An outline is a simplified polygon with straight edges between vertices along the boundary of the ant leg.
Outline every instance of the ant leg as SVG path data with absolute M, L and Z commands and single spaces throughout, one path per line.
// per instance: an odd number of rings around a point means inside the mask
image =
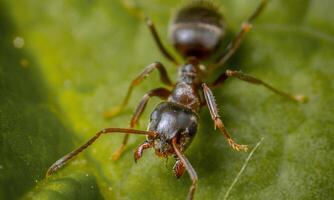
M 152 90 L 151 90 L 144 95 L 141 100 L 138 106 L 137 107 L 135 112 L 131 120 L 130 124 L 131 128 L 135 127 L 137 124 L 140 117 L 145 109 L 149 99 L 153 97 L 158 97 L 164 100 L 165 100 L 170 96 L 171 92 L 168 90 L 164 88 L 157 88 Z
M 275 93 L 282 96 L 294 101 L 301 103 L 305 103 L 307 101 L 307 97 L 303 95 L 293 95 L 275 88 L 276 87 L 274 87 L 263 81 L 252 76 L 245 74 L 240 71 L 228 70 L 226 70 L 225 73 L 220 76 L 213 84 L 214 86 L 218 85 L 223 82 L 229 77 L 235 77 L 246 82 L 258 85 L 261 85 L 265 87 Z
M 119 159 L 122 154 L 123 153 L 128 142 L 129 136 L 129 134 L 126 134 L 123 139 L 121 146 L 112 154 L 112 160 L 116 160 L 115 161 Z
M 161 98 L 162 99 L 167 99 L 170 94 L 170 91 L 164 88 L 158 88 L 151 90 L 145 94 L 137 107 L 135 112 L 133 116 L 132 117 L 130 124 L 130 127 L 133 128 L 137 125 L 139 119 L 145 109 L 149 99 L 152 97 L 156 96 Z M 121 147 L 112 155 L 112 159 L 117 161 L 123 152 L 128 141 L 129 135 L 130 134 L 126 134 L 124 137 Z
M 49 176 L 53 174 L 63 166 L 71 159 L 80 153 L 95 142 L 102 134 L 113 133 L 125 133 L 130 134 L 147 135 L 153 137 L 157 136 L 155 132 L 138 130 L 121 128 L 107 128 L 98 132 L 84 144 L 78 148 L 69 153 L 58 160 L 49 168 L 45 176 Z
M 130 97 L 132 92 L 133 88 L 138 85 L 155 69 L 157 69 L 159 72 L 160 78 L 163 83 L 169 86 L 173 86 L 173 84 L 169 77 L 165 68 L 160 62 L 154 62 L 145 68 L 142 73 L 137 76 L 132 82 L 129 87 L 125 98 L 120 106 L 116 107 L 113 109 L 104 113 L 104 117 L 107 118 L 108 118 L 112 117 L 116 115 L 124 109 L 128 103 Z
M 142 157 L 143 150 L 147 149 L 152 147 L 152 143 L 150 143 L 147 141 L 146 141 L 138 147 L 135 151 L 134 154 L 134 159 L 136 163 L 137 161 L 138 160 Z
M 212 119 L 214 122 L 215 128 L 218 127 L 218 128 L 223 134 L 225 138 L 228 142 L 231 147 L 235 150 L 240 151 L 240 150 L 247 151 L 248 149 L 247 145 L 242 145 L 235 143 L 229 134 L 224 125 L 218 113 L 218 111 L 216 103 L 213 95 L 212 92 L 208 86 L 204 83 L 202 83 L 202 86 L 204 94 L 205 99 L 211 115 Z
M 166 58 L 176 65 L 178 65 L 178 63 L 174 57 L 169 53 L 163 45 L 160 39 L 159 34 L 158 34 L 154 25 L 154 24 L 150 18 L 146 17 L 146 24 L 148 27 L 154 39 L 154 40 L 160 51 L 164 56 Z
M 175 137 L 172 141 L 172 145 L 175 152 L 177 156 L 183 164 L 187 171 L 192 181 L 192 184 L 190 188 L 188 193 L 187 200 L 192 200 L 197 187 L 197 183 L 198 179 L 196 171 L 194 169 L 188 160 L 182 152 L 178 149 L 177 144 L 177 138 Z
M 185 167 L 182 161 L 179 160 L 181 159 L 177 159 L 175 165 L 173 167 L 173 172 L 176 177 L 179 178 L 184 174 L 185 168 Z
M 213 66 L 213 68 L 216 68 L 226 63 L 226 62 L 236 51 L 240 46 L 241 42 L 243 41 L 244 37 L 251 27 L 251 23 L 261 12 L 265 6 L 267 2 L 267 0 L 262 0 L 260 4 L 250 17 L 242 24 L 242 28 L 232 41 L 230 42 L 224 51 L 224 52 L 218 63 Z

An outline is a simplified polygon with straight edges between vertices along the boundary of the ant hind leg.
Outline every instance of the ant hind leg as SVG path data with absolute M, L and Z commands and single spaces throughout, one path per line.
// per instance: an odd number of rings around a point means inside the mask
M 146 24 L 148 27 L 151 33 L 154 40 L 160 51 L 164 56 L 165 58 L 169 60 L 176 65 L 178 65 L 178 63 L 174 57 L 169 53 L 163 45 L 160 38 L 158 33 L 154 25 L 154 24 L 150 18 L 146 17 Z
M 241 29 L 231 42 L 228 45 L 224 51 L 223 54 L 217 63 L 212 66 L 211 68 L 214 69 L 225 64 L 228 59 L 233 55 L 240 46 L 246 34 L 250 29 L 251 27 L 251 23 L 255 18 L 259 16 L 259 15 L 263 10 L 267 2 L 267 0 L 262 0 L 260 4 L 257 8 L 247 20 L 242 24 L 242 28 Z

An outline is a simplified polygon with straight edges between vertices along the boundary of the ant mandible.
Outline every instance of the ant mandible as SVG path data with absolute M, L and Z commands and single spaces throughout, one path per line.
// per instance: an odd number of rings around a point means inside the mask
M 192 166 L 184 154 L 184 152 L 190 144 L 196 133 L 199 119 L 198 114 L 200 110 L 203 106 L 207 106 L 215 127 L 219 129 L 226 139 L 229 145 L 234 149 L 238 151 L 247 151 L 247 145 L 238 144 L 231 138 L 222 121 L 219 115 L 215 100 L 210 88 L 215 87 L 221 84 L 230 77 L 235 77 L 241 80 L 254 84 L 261 85 L 277 94 L 298 102 L 304 102 L 307 98 L 302 95 L 292 95 L 277 89 L 261 80 L 243 73 L 239 71 L 227 70 L 222 74 L 213 82 L 209 84 L 205 83 L 204 79 L 208 74 L 208 70 L 200 62 L 204 60 L 214 53 L 221 42 L 226 28 L 221 14 L 213 4 L 203 1 L 199 1 L 183 8 L 179 10 L 170 26 L 170 35 L 171 41 L 177 51 L 182 55 L 186 62 L 179 67 L 178 78 L 177 83 L 173 83 L 168 76 L 164 65 L 158 62 L 153 63 L 146 67 L 143 72 L 132 81 L 122 105 L 112 112 L 106 115 L 113 115 L 123 109 L 127 104 L 133 88 L 143 81 L 154 69 L 158 70 L 160 75 L 161 81 L 172 88 L 172 91 L 165 88 L 156 88 L 151 90 L 145 94 L 137 107 L 135 112 L 131 120 L 129 129 L 123 128 L 107 128 L 100 131 L 83 145 L 63 157 L 54 163 L 47 171 L 47 175 L 53 174 L 64 165 L 72 158 L 94 143 L 101 135 L 109 133 L 126 133 L 122 145 L 114 155 L 114 159 L 119 158 L 128 140 L 129 134 L 133 134 L 146 135 L 148 139 L 135 150 L 134 155 L 135 161 L 139 160 L 142 156 L 144 150 L 153 147 L 157 156 L 164 157 L 175 156 L 176 162 L 173 168 L 174 175 L 178 178 L 182 176 L 186 169 L 192 181 L 192 184 L 189 190 L 187 199 L 193 199 L 197 184 L 198 177 Z M 235 37 L 229 44 L 220 58 L 216 63 L 208 67 L 210 71 L 224 65 L 228 59 L 232 56 L 239 47 L 244 37 L 251 27 L 251 23 L 260 13 L 266 4 L 266 0 L 263 0 L 251 16 L 242 24 L 242 28 Z M 165 100 L 156 106 L 151 114 L 148 129 L 147 131 L 133 129 L 136 125 L 148 102 L 151 97 L 158 97 Z M 161 41 L 153 23 L 149 18 L 146 22 L 159 49 L 164 56 L 174 64 L 179 65 L 176 59 L 166 50 Z

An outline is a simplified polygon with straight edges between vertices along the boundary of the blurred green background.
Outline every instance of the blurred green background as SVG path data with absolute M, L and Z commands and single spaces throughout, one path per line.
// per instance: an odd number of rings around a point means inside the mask
M 142 159 L 135 165 L 132 150 L 144 140 L 144 136 L 132 136 L 124 155 L 116 162 L 111 160 L 111 154 L 120 146 L 123 135 L 106 136 L 55 175 L 45 180 L 44 176 L 48 167 L 59 158 L 84 142 L 98 130 L 107 127 L 127 127 L 133 110 L 144 92 L 161 84 L 156 73 L 152 74 L 142 85 L 135 89 L 128 108 L 121 115 L 109 120 L 103 119 L 102 113 L 120 103 L 131 80 L 147 65 L 155 61 L 161 61 L 166 65 L 172 78 L 176 80 L 176 68 L 159 53 L 141 17 L 144 14 L 151 17 L 155 23 L 164 43 L 168 46 L 167 29 L 170 15 L 183 3 L 175 0 L 80 0 L 37 1 L 33 0 L 0 0 L 0 199 L 185 199 L 190 183 L 187 173 L 178 181 L 172 174 L 173 159 L 166 160 L 156 157 L 152 151 L 146 151 Z M 309 103 L 301 105 L 291 102 L 264 89 L 231 79 L 223 86 L 214 91 L 224 121 L 236 141 L 254 146 L 262 137 L 265 137 L 227 199 L 330 199 L 334 197 L 334 149 L 334 55 L 334 2 L 330 0 L 271 0 L 265 10 L 257 20 L 241 48 L 228 65 L 263 79 L 278 87 L 293 93 L 301 93 L 309 96 Z M 249 154 L 232 151 L 218 131 L 214 131 L 208 110 L 201 111 L 201 127 L 192 145 L 186 153 L 198 174 L 199 181 L 196 199 L 222 199 Z M 243 20 L 247 18 L 258 4 L 259 0 L 221 0 L 220 4 L 229 28 L 230 35 L 238 31 Z M 145 129 L 150 111 L 159 102 L 156 98 L 150 102 L 138 128 Z

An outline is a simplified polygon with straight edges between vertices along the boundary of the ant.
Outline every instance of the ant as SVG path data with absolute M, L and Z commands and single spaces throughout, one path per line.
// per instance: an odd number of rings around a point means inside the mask
M 174 175 L 179 178 L 187 171 L 192 181 L 188 194 L 187 200 L 192 200 L 196 191 L 198 178 L 196 172 L 184 154 L 184 152 L 190 145 L 197 131 L 199 119 L 198 113 L 203 106 L 207 106 L 215 126 L 223 135 L 226 139 L 228 143 L 234 150 L 241 151 L 247 151 L 247 145 L 237 144 L 231 137 L 225 127 L 218 112 L 214 96 L 210 88 L 218 86 L 230 77 L 235 77 L 241 80 L 254 84 L 263 86 L 277 94 L 288 98 L 297 102 L 304 102 L 307 98 L 302 95 L 292 95 L 277 89 L 263 81 L 239 71 L 227 70 L 211 83 L 205 83 L 204 80 L 209 71 L 201 63 L 216 51 L 223 38 L 226 27 L 222 15 L 214 5 L 205 1 L 198 1 L 186 7 L 181 8 L 173 20 L 169 28 L 171 41 L 175 48 L 182 56 L 185 60 L 185 63 L 179 67 L 177 83 L 173 83 L 170 79 L 163 64 L 159 62 L 155 62 L 146 67 L 143 72 L 132 81 L 122 105 L 118 107 L 116 112 L 121 111 L 127 104 L 133 88 L 142 82 L 153 70 L 157 69 L 160 75 L 161 81 L 172 88 L 172 91 L 165 88 L 156 88 L 149 91 L 143 96 L 132 117 L 129 129 L 125 128 L 107 128 L 100 131 L 83 145 L 56 161 L 47 171 L 47 176 L 52 175 L 72 158 L 80 153 L 95 142 L 101 135 L 113 133 L 126 133 L 121 147 L 114 155 L 115 160 L 119 157 L 123 151 L 130 134 L 146 135 L 146 140 L 134 151 L 134 159 L 136 163 L 142 156 L 144 150 L 153 147 L 157 156 L 162 157 L 174 156 L 176 160 L 173 170 Z M 217 62 L 209 67 L 210 70 L 217 68 L 225 64 L 228 59 L 232 56 L 239 47 L 244 37 L 251 27 L 251 23 L 260 13 L 266 5 L 266 0 L 262 0 L 260 4 L 251 16 L 242 24 L 242 28 L 226 48 L 223 54 Z M 164 100 L 156 106 L 150 116 L 150 120 L 147 131 L 133 129 L 137 124 L 150 98 L 158 97 Z M 146 19 L 146 23 L 159 49 L 164 56 L 173 63 L 179 65 L 176 59 L 166 50 L 161 41 L 153 23 L 150 19 Z

